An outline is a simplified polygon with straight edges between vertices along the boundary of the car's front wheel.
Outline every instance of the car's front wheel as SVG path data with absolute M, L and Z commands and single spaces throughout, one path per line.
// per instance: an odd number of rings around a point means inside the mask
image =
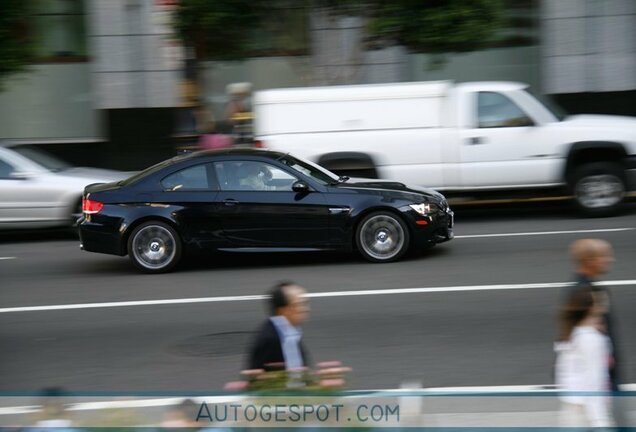
M 408 251 L 410 238 L 408 229 L 400 217 L 390 212 L 379 211 L 369 214 L 361 221 L 356 231 L 356 244 L 359 251 L 366 260 L 373 262 L 391 262 L 399 259 Z
M 170 271 L 177 264 L 181 257 L 182 249 L 181 241 L 178 234 L 172 227 L 165 223 L 157 221 L 148 221 L 136 227 L 131 234 L 128 240 L 128 250 L 129 256 L 134 265 L 144 272 L 151 273 L 161 273 Z

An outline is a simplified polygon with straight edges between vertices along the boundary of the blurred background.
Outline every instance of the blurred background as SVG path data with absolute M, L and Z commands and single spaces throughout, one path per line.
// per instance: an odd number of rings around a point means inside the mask
M 390 2 L 373 1 L 283 0 L 256 2 L 237 0 L 3 0 L 0 48 L 0 138 L 5 142 L 36 145 L 72 164 L 134 171 L 175 154 L 175 149 L 195 143 L 197 135 L 213 127 L 223 131 L 227 108 L 237 91 L 231 84 L 246 83 L 251 91 L 281 87 L 436 80 L 445 79 L 460 81 L 507 80 L 529 83 L 534 92 L 549 95 L 569 113 L 598 113 L 636 115 L 636 4 L 630 0 L 479 0 L 463 2 L 397 0 Z
M 625 383 L 635 382 L 636 339 L 628 333 L 636 327 L 634 204 L 615 218 L 581 219 L 556 202 L 503 209 L 489 206 L 458 212 L 454 241 L 400 262 L 375 266 L 350 255 L 270 254 L 189 258 L 178 273 L 141 276 L 123 258 L 80 252 L 75 233 L 3 232 L 0 239 L 0 391 L 31 391 L 58 385 L 69 391 L 210 391 L 235 378 L 245 361 L 246 347 L 265 314 L 262 302 L 249 296 L 263 294 L 276 280 L 293 279 L 315 294 L 305 336 L 316 361 L 336 359 L 353 368 L 351 388 L 390 389 L 412 382 L 414 387 L 521 386 L 526 389 L 553 383 L 555 316 L 561 283 L 571 279 L 573 268 L 566 248 L 574 239 L 595 236 L 608 240 L 615 248 L 616 264 L 606 279 L 612 287 L 624 359 Z M 77 195 L 87 183 L 117 180 L 196 145 L 200 136 L 213 130 L 227 132 L 234 121 L 250 121 L 250 94 L 272 88 L 442 80 L 468 81 L 501 80 L 528 83 L 535 94 L 546 96 L 569 112 L 636 116 L 636 0 L 627 0 L 191 0 L 1 0 L 0 5 L 0 147 L 28 148 L 20 153 L 56 174 L 74 166 L 95 167 L 76 183 L 65 182 L 76 193 L 67 204 L 78 206 Z M 439 292 L 341 296 L 341 291 L 423 288 Z M 194 303 L 105 307 L 99 304 L 192 298 Z M 240 296 L 238 301 L 204 303 L 195 299 Z M 0 196 L 0 205 L 24 194 L 17 192 L 9 199 Z M 54 184 L 56 177 L 43 177 L 41 184 Z M 26 173 L 33 166 L 21 158 Z

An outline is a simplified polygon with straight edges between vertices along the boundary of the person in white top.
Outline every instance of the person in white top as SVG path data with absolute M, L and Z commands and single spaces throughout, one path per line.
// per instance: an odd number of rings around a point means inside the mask
M 557 386 L 564 391 L 560 396 L 562 406 L 560 418 L 561 426 L 574 427 L 610 427 L 614 425 L 611 408 L 609 368 L 612 356 L 610 339 L 605 334 L 603 315 L 607 309 L 606 302 L 590 288 L 581 289 L 570 297 L 569 301 L 563 306 L 559 316 L 560 336 L 559 341 L 555 345 L 557 356 L 555 372 Z

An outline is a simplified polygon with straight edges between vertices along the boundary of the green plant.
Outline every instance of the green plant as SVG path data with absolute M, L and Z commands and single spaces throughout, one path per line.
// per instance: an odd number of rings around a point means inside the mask
M 6 78 L 25 69 L 34 56 L 34 45 L 29 34 L 30 1 L 26 0 L 2 0 L 2 5 L 0 8 L 0 89 Z

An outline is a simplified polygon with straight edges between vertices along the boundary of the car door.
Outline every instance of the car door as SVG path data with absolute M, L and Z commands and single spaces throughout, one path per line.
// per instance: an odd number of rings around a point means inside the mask
M 316 190 L 298 193 L 292 190 L 292 185 L 299 180 L 298 176 L 283 168 L 261 160 L 228 160 L 215 163 L 220 190 L 218 197 L 219 205 L 218 210 L 224 235 L 234 247 L 281 248 L 322 248 L 328 244 L 329 212 L 322 193 Z
M 50 174 L 40 171 L 24 169 L 20 165 L 18 159 L 12 159 L 0 153 L 0 223 L 18 226 L 17 224 L 38 224 L 47 223 L 60 219 L 65 212 L 67 203 L 62 200 L 62 192 Z
M 543 152 L 542 147 L 548 146 L 542 132 L 543 126 L 539 124 L 527 113 L 523 110 L 513 97 L 502 92 L 484 91 L 473 93 L 471 102 L 473 124 L 461 132 L 460 146 L 461 170 L 461 186 L 469 188 L 478 187 L 513 187 L 539 185 L 549 177 L 550 161 L 547 148 Z
M 218 185 L 214 172 L 214 166 L 210 163 L 201 163 L 179 169 L 163 177 L 160 181 L 161 189 L 157 201 L 168 204 L 173 207 L 173 216 L 179 225 L 184 241 L 199 249 L 214 248 L 220 246 L 223 240 L 219 218 L 216 213 L 217 205 Z

